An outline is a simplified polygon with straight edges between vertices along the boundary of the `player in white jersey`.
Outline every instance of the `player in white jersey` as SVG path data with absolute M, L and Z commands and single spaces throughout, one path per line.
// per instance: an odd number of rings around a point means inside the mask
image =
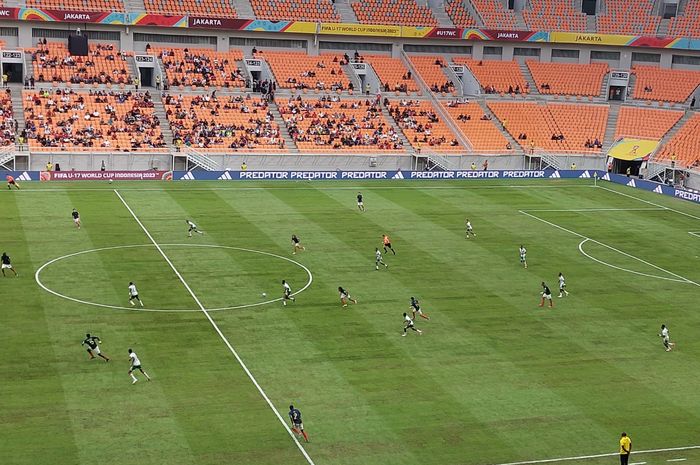
M 662 337 L 664 347 L 667 352 L 672 350 L 675 345 L 675 343 L 670 342 L 669 330 L 668 329 L 663 323 L 661 326 L 661 332 L 658 336 Z
M 132 384 L 134 384 L 139 380 L 135 376 L 133 372 L 137 370 L 141 372 L 147 379 L 149 382 L 151 379 L 149 376 L 143 369 L 140 361 L 136 353 L 130 348 L 128 350 L 131 366 L 128 372 L 132 379 Z
M 197 225 L 188 219 L 186 219 L 186 223 L 188 226 L 188 237 L 192 237 L 192 232 L 194 232 L 200 234 L 205 234 L 201 231 L 199 231 Z
M 559 283 L 559 293 L 558 297 L 560 298 L 564 296 L 568 296 L 570 294 L 569 293 L 566 289 L 566 287 L 565 278 L 561 272 L 560 272 L 558 277 Z
M 133 282 L 130 282 L 128 287 L 129 295 L 129 302 L 132 306 L 136 306 L 134 302 L 135 300 L 139 302 L 139 303 L 142 308 L 144 305 L 139 296 L 138 290 Z
M 415 328 L 413 319 L 406 314 L 408 313 L 403 313 L 404 319 L 404 328 L 402 336 L 406 336 L 407 335 L 407 331 L 409 328 L 414 331 L 418 333 L 419 335 L 422 334 L 422 331 L 416 328 Z
M 471 223 L 469 219 L 467 218 L 465 221 L 465 228 L 466 238 L 469 239 L 470 235 L 476 237 L 476 235 L 473 231 L 473 228 Z
M 520 257 L 520 261 L 523 265 L 526 270 L 528 267 L 526 259 L 527 250 L 526 249 L 523 245 L 520 245 L 519 252 Z
M 283 290 L 283 305 L 285 306 L 287 305 L 287 301 L 290 300 L 295 303 L 295 297 L 292 296 L 292 292 L 291 288 L 288 283 L 284 280 L 282 280 Z
M 382 254 L 378 248 L 375 248 L 375 270 L 379 270 L 379 265 L 383 265 L 386 269 L 389 266 L 383 262 Z

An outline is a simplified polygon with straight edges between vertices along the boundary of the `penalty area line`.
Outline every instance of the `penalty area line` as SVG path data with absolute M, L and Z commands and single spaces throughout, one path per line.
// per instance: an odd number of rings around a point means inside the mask
M 495 465 L 530 465 L 561 462 L 588 460 L 597 458 L 612 457 L 620 455 L 616 452 L 614 453 L 607 453 L 587 455 L 554 458 L 548 459 L 532 460 L 494 464 Z M 689 450 L 700 449 L 700 445 L 690 445 L 692 446 L 687 446 L 668 448 L 651 449 L 645 450 L 633 451 L 632 455 L 636 456 L 637 455 Z
M 216 332 L 232 354 L 256 388 L 261 396 L 273 412 L 306 460 L 311 465 L 315 465 L 313 461 L 280 414 L 237 352 L 220 329 L 207 310 L 196 295 L 172 262 L 152 236 L 148 230 L 118 191 L 115 188 L 113 191 L 167 263 L 205 316 Z

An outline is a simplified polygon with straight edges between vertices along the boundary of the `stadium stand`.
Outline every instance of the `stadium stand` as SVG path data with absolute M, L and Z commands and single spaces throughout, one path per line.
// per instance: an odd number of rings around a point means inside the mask
M 653 140 L 661 140 L 666 133 L 680 120 L 684 113 L 680 111 L 641 108 L 629 106 L 621 106 L 619 114 L 615 135 L 615 139 L 622 137 L 630 137 Z
M 656 35 L 661 20 L 660 16 L 652 14 L 656 0 L 637 0 L 633 1 L 625 0 L 605 0 L 605 14 L 600 13 L 596 16 L 597 24 L 597 30 L 599 33 L 622 34 L 637 34 Z
M 237 14 L 234 0 L 143 0 L 147 12 L 152 14 L 175 15 L 190 14 L 194 16 L 236 18 Z
M 529 29 L 535 31 L 539 30 L 548 31 L 563 31 L 586 32 L 586 15 L 579 10 L 576 9 L 574 0 L 559 0 L 555 1 L 545 0 L 530 0 L 531 10 L 526 9 L 522 11 L 523 17 Z
M 26 6 L 31 7 L 63 10 L 86 11 L 94 11 L 105 12 L 110 11 L 121 12 L 125 11 L 124 3 L 120 0 L 92 0 L 88 1 L 82 0 L 26 0 Z
M 420 5 L 414 0 L 393 0 L 389 1 L 381 0 L 357 0 L 351 4 L 359 23 L 414 26 L 438 26 L 438 23 L 432 14 L 430 7 L 426 5 Z
M 455 124 L 468 140 L 471 144 L 474 151 L 479 152 L 505 152 L 507 150 L 508 141 L 492 121 L 484 118 L 484 111 L 478 103 L 470 102 L 463 103 L 458 101 L 453 101 L 443 104 Z
M 18 123 L 14 118 L 14 114 L 10 89 L 6 89 L 0 97 L 0 146 L 8 146 L 15 142 L 18 128 Z
M 486 27 L 496 29 L 512 30 L 517 28 L 517 24 L 515 15 L 512 11 L 505 8 L 503 2 L 498 0 L 471 0 L 471 2 L 480 15 Z
M 268 102 L 264 99 L 238 95 L 218 98 L 214 95 L 175 95 L 165 94 L 164 101 L 167 117 L 173 133 L 173 144 L 177 147 L 186 146 L 207 151 L 280 151 L 284 149 L 284 142 L 280 135 L 279 127 L 270 111 Z
M 633 98 L 635 99 L 679 103 L 685 102 L 700 84 L 700 72 L 696 71 L 668 69 L 662 69 L 657 67 L 645 66 L 634 66 L 631 71 L 636 75 L 636 82 L 634 86 Z
M 483 61 L 460 57 L 455 57 L 452 61 L 456 64 L 466 65 L 478 81 L 484 93 L 509 93 L 526 94 L 530 92 L 529 86 L 521 71 L 518 63 L 513 61 L 499 61 L 489 60 Z
M 532 102 L 495 102 L 488 102 L 489 107 L 500 121 L 502 125 L 518 142 L 526 150 L 543 150 L 549 152 L 565 152 L 594 153 L 600 151 L 604 137 L 609 107 L 605 105 L 563 104 L 540 104 Z
M 695 113 L 678 131 L 656 155 L 654 160 L 675 161 L 677 166 L 692 168 L 700 167 L 700 152 L 697 147 L 700 147 L 700 113 Z
M 411 74 L 401 59 L 386 56 L 372 55 L 364 55 L 365 61 L 369 62 L 379 78 L 382 84 L 382 90 L 385 92 L 414 92 L 418 91 L 418 86 Z
M 340 16 L 336 11 L 332 0 L 251 0 L 251 4 L 256 18 L 275 21 L 286 20 L 306 21 L 329 22 L 341 22 Z
M 468 10 L 464 7 L 463 0 L 446 0 L 445 5 L 445 10 L 455 26 L 466 28 L 475 27 L 479 24 L 472 16 Z
M 429 101 L 413 100 L 402 100 L 400 101 L 390 101 L 388 106 L 389 112 L 402 130 L 413 147 L 420 150 L 439 152 L 457 152 L 465 150 L 459 144 L 454 134 L 440 118 Z
M 64 150 L 92 152 L 97 151 L 163 151 L 166 144 L 161 133 L 160 122 L 153 112 L 154 105 L 150 93 L 114 92 L 101 91 L 79 92 L 57 89 L 50 92 L 46 90 L 38 92 L 28 91 L 23 92 L 25 127 L 20 136 L 28 142 L 31 150 L 40 151 L 51 151 Z
M 33 73 L 36 82 L 52 82 L 74 84 L 132 84 L 133 82 L 126 59 L 130 52 L 119 51 L 113 44 L 98 44 L 90 45 L 88 57 L 70 55 L 65 45 L 61 43 L 50 43 L 28 50 L 32 55 Z
M 341 90 L 352 88 L 351 83 L 342 69 L 343 57 L 331 55 L 324 55 L 316 57 L 309 56 L 302 52 L 267 52 L 257 55 L 268 63 L 275 77 L 278 87 L 292 89 Z
M 335 151 L 367 153 L 368 150 L 379 150 L 385 152 L 403 152 L 402 143 L 399 136 L 384 117 L 377 101 L 353 99 L 341 99 L 338 95 L 330 96 L 325 95 L 314 101 L 306 100 L 300 96 L 292 97 L 285 103 L 278 103 L 280 112 L 290 134 L 301 151 Z
M 454 91 L 454 85 L 442 70 L 449 65 L 444 58 L 436 56 L 413 55 L 409 57 L 411 63 L 425 83 L 434 93 L 450 93 Z
M 609 71 L 608 65 L 604 63 L 578 64 L 560 63 L 549 63 L 527 60 L 527 65 L 537 86 L 539 92 L 543 94 L 565 95 L 596 96 L 600 95 L 604 77 Z
M 242 51 L 234 49 L 227 52 L 218 52 L 208 49 L 151 48 L 151 52 L 156 54 L 162 62 L 162 67 L 166 73 L 167 84 L 174 87 L 244 87 L 245 79 L 237 62 L 243 59 Z
M 700 37 L 700 0 L 690 0 L 685 5 L 684 13 L 683 15 L 670 18 L 669 27 L 669 36 L 676 37 L 692 37 L 696 38 Z

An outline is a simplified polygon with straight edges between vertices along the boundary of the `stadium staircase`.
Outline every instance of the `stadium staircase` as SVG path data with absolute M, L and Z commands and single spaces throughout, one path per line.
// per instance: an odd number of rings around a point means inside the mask
M 566 165 L 568 157 L 563 157 L 547 153 L 539 153 L 542 163 L 542 168 L 552 168 L 557 170 L 561 170 L 569 168 Z
M 523 149 L 518 142 L 513 138 L 509 132 L 504 129 L 501 122 L 491 110 L 488 106 L 485 100 L 481 99 L 475 101 L 480 105 L 485 115 L 491 116 L 491 120 L 503 135 L 513 148 L 513 153 L 525 153 Z
M 428 5 L 431 9 L 434 17 L 438 22 L 439 27 L 453 28 L 455 26 L 445 10 L 445 5 L 444 1 L 440 0 L 428 0 Z
M 154 105 L 153 108 L 153 114 L 159 119 L 161 132 L 164 140 L 169 147 L 173 145 L 173 134 L 171 126 L 166 114 L 164 106 L 163 101 L 159 94 L 156 94 L 152 100 Z
M 280 135 L 284 141 L 285 147 L 289 152 L 294 153 L 299 153 L 298 147 L 294 140 L 291 136 L 289 132 L 283 117 L 277 105 L 274 101 L 271 101 L 268 107 L 279 127 L 280 131 Z
M 203 153 L 191 147 L 183 146 L 180 153 L 181 155 L 183 154 L 187 156 L 188 163 L 187 170 L 189 171 L 195 167 L 199 167 L 205 170 L 210 171 L 216 171 L 222 168 L 213 160 L 207 156 Z
M 470 15 L 476 22 L 478 27 L 485 28 L 485 23 L 480 13 L 474 6 L 470 0 L 462 0 L 462 4 Z
M 449 171 L 458 169 L 449 159 L 443 156 L 436 153 L 431 152 L 425 154 L 425 159 L 429 162 L 426 167 L 427 171 L 437 171 L 435 170 Z
M 348 64 L 340 66 L 345 74 L 349 79 L 352 83 L 356 91 L 360 93 L 363 91 L 361 82 L 358 76 L 355 72 L 353 68 Z
M 357 23 L 359 22 L 350 4 L 350 0 L 335 0 L 334 6 L 337 12 L 340 16 L 342 22 L 347 23 Z
M 253 11 L 252 6 L 249 0 L 234 0 L 235 9 L 239 18 L 253 19 L 256 17 Z
M 636 84 L 636 78 L 637 80 L 636 74 L 630 72 L 629 80 L 627 89 L 627 93 L 630 97 L 627 97 L 627 101 L 629 101 L 633 99 L 634 92 L 634 88 Z
M 12 88 L 12 96 L 11 98 L 13 110 L 13 117 L 18 123 L 19 133 L 25 127 L 25 123 L 22 92 L 22 87 L 18 86 Z
M 127 64 L 128 68 L 127 69 L 130 74 L 135 78 L 139 78 L 140 81 L 140 74 L 139 69 L 136 64 L 135 59 L 133 56 L 127 56 L 126 59 Z M 143 83 L 140 84 L 143 85 Z
M 124 5 L 126 12 L 142 12 L 146 11 L 144 0 L 123 0 Z
M 13 161 L 16 155 L 16 148 L 14 145 L 11 145 L 0 148 L 0 168 L 3 168 L 9 171 L 14 171 L 15 167 Z
M 443 69 L 444 73 L 448 76 L 448 79 L 454 83 L 456 92 L 459 97 L 464 96 L 464 87 L 461 81 L 458 76 L 452 68 L 449 66 Z
M 597 31 L 596 15 L 588 15 L 586 18 L 586 32 L 592 33 L 596 33 Z
M 659 24 L 658 30 L 657 31 L 657 35 L 666 37 L 667 36 L 668 36 L 669 29 L 670 19 L 662 18 Z
M 526 23 L 523 17 L 522 12 L 523 11 L 514 11 L 514 14 L 516 22 L 516 29 L 519 30 L 528 30 L 529 28 Z
M 659 147 L 660 148 L 666 145 L 687 122 L 691 119 L 694 114 L 694 111 L 685 111 L 684 115 L 680 118 L 676 124 L 667 132 L 661 140 Z
M 395 120 L 391 115 L 388 110 L 384 105 L 381 105 L 381 110 L 384 117 L 386 121 L 388 121 L 393 130 L 398 134 L 403 146 L 408 153 L 413 155 L 415 154 L 415 150 L 406 136 Z
M 533 78 L 527 65 L 524 61 L 520 61 L 519 65 L 521 72 L 524 77 L 530 88 L 530 95 L 539 95 L 539 90 L 536 83 Z
M 601 98 L 605 100 L 607 100 L 608 97 L 607 92 L 608 94 L 608 89 L 610 76 L 610 72 L 609 72 L 604 75 L 601 86 L 601 90 L 599 96 Z
M 604 136 L 603 143 L 603 153 L 607 153 L 615 141 L 615 135 L 617 127 L 621 105 L 620 103 L 614 103 L 609 105 L 608 119 Z
M 677 11 L 677 16 L 682 16 L 685 14 L 685 10 L 688 2 L 688 0 L 679 0 Z

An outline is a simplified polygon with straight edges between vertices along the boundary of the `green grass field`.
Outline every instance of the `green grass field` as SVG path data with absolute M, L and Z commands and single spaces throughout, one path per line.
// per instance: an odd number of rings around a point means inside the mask
M 588 180 L 500 182 L 271 183 L 127 183 L 23 184 L 23 191 L 0 192 L 1 249 L 10 255 L 20 277 L 0 278 L 0 462 L 4 464 L 152 464 L 481 465 L 615 453 L 621 430 L 630 433 L 635 450 L 686 448 L 633 455 L 631 462 L 658 464 L 685 457 L 687 465 L 700 463 L 700 434 L 700 208 L 692 204 L 608 184 L 595 188 Z M 285 423 L 291 401 L 302 411 L 311 442 L 303 445 L 308 461 L 224 341 L 231 344 Z M 432 319 L 416 321 L 423 334 L 402 337 L 402 316 L 414 295 Z M 130 384 L 127 348 L 134 348 L 154 381 Z M 390 269 L 374 271 L 374 252 L 384 232 L 390 235 L 398 255 L 384 255 Z M 86 332 L 98 335 L 111 362 L 90 359 L 80 344 Z M 314 281 L 286 308 L 279 301 L 254 305 L 280 296 L 282 278 L 299 291 L 308 280 L 307 267 Z M 128 281 L 136 282 L 147 311 L 131 310 L 127 297 Z M 555 309 L 539 308 L 540 281 L 546 281 L 554 293 Z M 657 334 L 662 322 L 668 325 L 677 349 L 667 354 Z M 118 191 L 190 289 L 186 287 L 114 191 Z M 341 310 L 337 286 L 347 287 L 360 303 Z M 618 464 L 617 456 L 564 461 L 577 465 Z M 559 300 L 556 277 L 562 271 L 572 295 Z M 193 219 L 206 234 L 188 238 L 184 219 Z M 290 234 L 298 233 L 307 251 L 292 256 Z M 84 227 L 77 231 L 69 216 L 72 208 L 80 210 Z M 470 217 L 478 237 L 465 240 L 464 218 Z M 520 267 L 518 245 L 527 246 L 529 269 Z M 365 195 L 366 213 L 359 213 L 354 202 L 358 189 Z M 63 298 L 41 289 L 34 278 L 39 267 L 61 256 L 38 274 L 42 284 Z

